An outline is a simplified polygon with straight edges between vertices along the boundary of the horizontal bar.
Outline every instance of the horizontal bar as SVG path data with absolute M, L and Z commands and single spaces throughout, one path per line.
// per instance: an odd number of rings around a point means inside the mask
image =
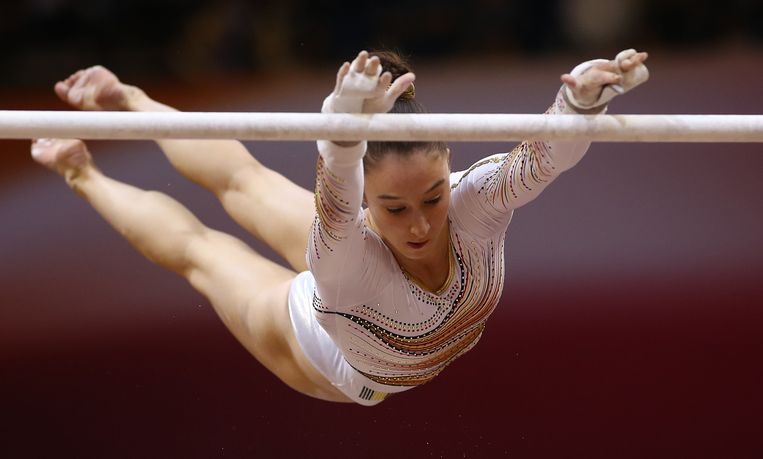
M 358 114 L 203 112 L 90 112 L 68 111 L 0 111 L 0 138 L 161 139 L 301 140 L 329 139 L 338 141 L 371 140 L 421 141 L 426 140 L 459 141 L 497 141 L 586 139 L 594 141 L 641 142 L 763 142 L 763 115 L 550 115 L 528 114 Z

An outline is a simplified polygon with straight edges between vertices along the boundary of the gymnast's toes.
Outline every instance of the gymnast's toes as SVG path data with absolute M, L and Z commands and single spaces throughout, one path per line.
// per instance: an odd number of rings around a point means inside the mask
M 89 164 L 91 160 L 91 156 L 85 144 L 81 140 L 71 139 L 37 139 L 32 142 L 31 153 L 34 160 L 43 165 L 63 175 L 68 171 L 73 170 L 78 170 Z
M 94 66 L 75 73 L 65 80 L 59 82 L 55 85 L 54 89 L 59 98 L 76 108 L 84 110 L 121 110 L 125 108 L 127 93 L 125 86 L 112 72 L 101 66 Z

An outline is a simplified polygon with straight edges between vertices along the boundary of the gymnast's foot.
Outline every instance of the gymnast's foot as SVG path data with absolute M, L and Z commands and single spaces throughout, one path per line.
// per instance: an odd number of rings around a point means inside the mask
M 142 91 L 135 87 L 124 84 L 109 70 L 101 66 L 94 66 L 76 72 L 65 80 L 56 83 L 54 90 L 60 99 L 74 107 L 83 110 L 128 110 L 131 99 L 137 97 Z
M 73 181 L 82 176 L 88 171 L 94 169 L 92 158 L 85 144 L 81 140 L 69 139 L 37 139 L 32 142 L 31 151 L 32 156 L 35 161 L 63 176 L 70 185 L 73 185 Z

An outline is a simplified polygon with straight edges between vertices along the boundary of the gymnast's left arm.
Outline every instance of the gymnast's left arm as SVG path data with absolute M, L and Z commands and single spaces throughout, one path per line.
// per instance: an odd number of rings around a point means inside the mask
M 590 145 L 590 141 L 584 139 L 565 141 L 524 141 L 507 154 L 496 155 L 478 162 L 463 174 L 457 188 L 463 187 L 464 194 L 472 194 L 468 190 L 479 190 L 480 198 L 464 198 L 470 201 L 468 207 L 482 209 L 481 221 L 507 224 L 512 210 L 532 201 L 557 177 L 580 161 Z M 570 73 L 561 75 L 562 86 L 558 92 L 555 102 L 545 113 L 549 114 L 595 114 L 604 113 L 610 100 L 617 95 L 623 94 L 648 79 L 648 71 L 643 63 L 648 54 L 630 49 L 623 51 L 613 60 L 596 59 L 577 65 Z

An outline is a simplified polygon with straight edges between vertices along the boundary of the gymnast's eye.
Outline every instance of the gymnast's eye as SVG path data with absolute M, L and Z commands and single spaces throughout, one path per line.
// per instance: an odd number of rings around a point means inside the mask
M 442 197 L 443 196 L 439 195 L 435 197 L 424 202 L 427 204 L 433 205 L 439 203 Z
M 405 208 L 406 207 L 399 207 L 395 208 L 386 208 L 387 211 L 392 214 L 398 214 L 402 212 Z

